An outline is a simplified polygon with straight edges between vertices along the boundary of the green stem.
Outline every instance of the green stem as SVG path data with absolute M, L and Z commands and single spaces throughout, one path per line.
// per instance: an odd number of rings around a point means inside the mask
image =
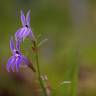
M 38 58 L 38 51 L 37 49 L 36 52 L 36 61 L 38 74 L 38 80 L 39 78 L 40 85 L 42 89 L 44 96 L 47 96 L 46 89 L 45 90 L 44 84 L 42 80 L 40 70 Z M 37 48 L 37 43 L 35 47 L 36 47 L 36 50 Z

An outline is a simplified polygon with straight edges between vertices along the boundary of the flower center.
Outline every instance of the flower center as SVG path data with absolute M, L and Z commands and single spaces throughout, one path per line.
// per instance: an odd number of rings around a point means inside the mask
M 17 52 L 16 50 L 16 54 L 19 54 L 18 50 Z
M 27 27 L 28 29 L 28 25 L 24 25 Z
M 20 55 L 19 54 L 15 54 L 15 55 L 17 59 Z

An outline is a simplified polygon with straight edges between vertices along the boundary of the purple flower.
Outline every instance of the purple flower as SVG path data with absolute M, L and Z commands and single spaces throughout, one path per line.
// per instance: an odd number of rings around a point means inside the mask
M 26 18 L 24 15 L 23 11 L 21 11 L 21 16 L 22 28 L 19 28 L 15 34 L 15 37 L 17 41 L 18 39 L 22 41 L 23 39 L 23 42 L 25 38 L 28 37 L 30 37 L 33 41 L 35 39 L 34 36 L 34 35 L 31 28 L 30 27 L 30 9 L 27 13 Z
M 20 40 L 16 41 L 16 49 L 14 43 L 13 38 L 11 38 L 10 43 L 10 45 L 11 51 L 13 55 L 9 58 L 6 68 L 9 73 L 10 69 L 11 68 L 13 72 L 16 70 L 18 72 L 21 64 L 23 63 L 27 65 L 28 67 L 29 65 L 27 64 L 30 64 L 29 60 L 24 56 L 21 54 L 20 49 L 20 41 L 18 41 Z

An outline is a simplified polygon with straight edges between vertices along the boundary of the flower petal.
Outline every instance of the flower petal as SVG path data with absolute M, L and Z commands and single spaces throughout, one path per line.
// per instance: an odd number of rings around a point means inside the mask
M 16 64 L 16 70 L 18 73 L 20 65 L 22 61 L 22 57 L 19 56 L 17 61 Z
M 26 28 L 26 29 L 23 33 L 22 35 L 23 39 L 23 40 L 29 35 L 31 30 L 29 29 L 31 28 Z
M 13 38 L 11 38 L 10 43 L 10 48 L 12 52 L 12 54 L 15 48 Z
M 22 28 L 19 29 L 21 30 L 18 30 L 15 34 L 16 41 L 20 40 L 18 41 L 21 43 L 23 39 L 23 34 L 26 30 L 28 28 L 24 27 Z
M 13 61 L 11 65 L 12 71 L 14 72 L 15 65 L 16 59 L 16 57 L 14 55 Z
M 15 34 L 15 36 L 16 42 L 18 40 L 19 34 L 21 30 L 21 28 L 19 28 Z
M 10 69 L 9 71 L 11 64 L 13 64 L 14 60 L 15 57 L 13 56 L 11 57 L 10 57 L 6 66 L 7 71 L 10 72 Z
M 23 11 L 21 9 L 21 21 L 23 26 L 27 25 L 26 24 L 26 21 Z
M 20 46 L 21 40 L 18 39 L 16 42 L 16 49 L 19 50 L 20 50 Z
M 29 27 L 30 25 L 30 9 L 27 13 L 26 18 L 26 22 Z
M 23 39 L 23 34 L 26 32 L 27 28 L 25 27 L 23 27 L 20 32 L 19 35 L 20 40 L 22 37 Z

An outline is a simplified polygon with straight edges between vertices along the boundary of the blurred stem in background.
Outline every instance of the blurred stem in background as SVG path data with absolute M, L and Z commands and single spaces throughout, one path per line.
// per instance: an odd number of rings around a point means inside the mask
M 34 47 L 34 49 L 33 47 L 36 57 L 36 62 L 38 74 L 38 79 L 40 83 L 41 88 L 43 92 L 43 96 L 47 96 L 46 90 L 42 79 L 41 76 L 40 68 L 39 64 L 38 53 L 38 45 L 37 40 L 35 41 L 33 41 Z
M 71 61 L 72 66 L 70 67 L 70 71 L 71 83 L 72 81 L 71 86 L 71 93 L 70 91 L 71 96 L 77 96 L 78 92 L 77 94 L 78 86 L 78 64 L 79 66 L 78 61 L 78 53 L 76 48 L 74 49 L 73 50 L 74 53 L 73 54 L 71 53 L 73 56 L 70 58 L 72 58 Z M 77 59 L 76 60 L 76 58 L 77 58 Z
M 69 81 L 72 83 L 70 84 L 65 84 L 62 89 L 63 91 L 64 89 L 63 95 L 66 96 L 77 96 L 77 92 L 78 88 L 77 90 L 78 85 L 77 87 L 78 79 L 78 60 L 77 62 L 78 58 L 78 54 L 76 50 L 78 49 L 74 48 L 73 50 L 73 48 L 70 50 L 69 51 L 66 55 L 67 65 L 68 63 L 66 70 L 64 77 L 65 77 L 65 81 Z

